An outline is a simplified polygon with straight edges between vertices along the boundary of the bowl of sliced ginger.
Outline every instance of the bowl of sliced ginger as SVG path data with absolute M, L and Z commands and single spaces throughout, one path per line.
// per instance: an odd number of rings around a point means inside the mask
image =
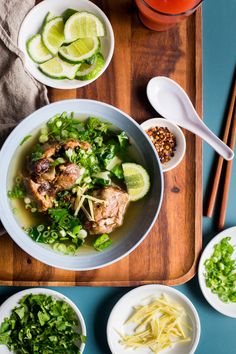
M 107 327 L 107 333 L 108 343 L 111 350 L 112 354 L 125 354 L 131 352 L 135 354 L 165 353 L 172 354 L 193 354 L 197 347 L 200 337 L 200 333 L 201 329 L 199 317 L 195 308 L 189 299 L 180 292 L 173 288 L 167 286 L 154 284 L 139 287 L 132 290 L 121 298 L 114 307 L 109 317 Z

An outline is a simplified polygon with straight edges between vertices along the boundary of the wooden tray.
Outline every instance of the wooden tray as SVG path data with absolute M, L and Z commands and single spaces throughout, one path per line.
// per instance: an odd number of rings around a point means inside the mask
M 165 185 L 164 200 L 157 222 L 143 243 L 129 256 L 114 264 L 99 270 L 80 272 L 66 271 L 50 267 L 32 258 L 22 251 L 11 239 L 7 234 L 0 238 L 0 285 L 21 285 L 26 286 L 51 285 L 72 285 L 133 286 L 142 284 L 159 283 L 174 285 L 186 282 L 195 274 L 197 262 L 201 247 L 202 227 L 202 166 L 201 143 L 192 133 L 185 132 L 187 147 L 185 158 L 177 168 L 165 174 Z M 68 98 L 88 98 L 107 102 L 125 111 L 140 123 L 149 118 L 157 116 L 156 112 L 151 107 L 146 96 L 146 86 L 150 78 L 159 75 L 164 75 L 175 79 L 188 93 L 199 114 L 202 115 L 202 62 L 201 9 L 179 25 L 167 32 L 157 33 L 146 29 L 139 21 L 136 10 L 131 1 L 127 0 L 111 1 L 95 1 L 103 9 L 110 19 L 114 29 L 115 37 L 115 50 L 113 59 L 108 69 L 99 79 L 85 88 L 77 90 L 65 91 L 54 89 L 50 91 L 51 102 Z

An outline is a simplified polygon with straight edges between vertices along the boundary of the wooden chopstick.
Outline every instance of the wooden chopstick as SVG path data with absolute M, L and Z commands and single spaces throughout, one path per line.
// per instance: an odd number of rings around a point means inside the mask
M 208 204 L 205 215 L 208 217 L 212 217 L 213 212 L 214 208 L 220 180 L 222 169 L 224 159 L 220 156 L 218 156 L 218 160 L 215 174 L 211 192 Z M 234 107 L 236 96 L 236 79 L 235 79 L 231 97 L 229 109 L 226 122 L 223 140 L 224 143 L 227 144 L 229 136 L 230 129 L 233 115 Z
M 226 214 L 228 197 L 229 193 L 230 184 L 233 161 L 232 159 L 231 161 L 227 161 L 226 171 L 223 189 L 222 201 L 220 211 L 218 226 L 219 229 L 223 229 L 224 227 Z M 233 116 L 232 114 L 233 119 L 232 126 L 230 141 L 229 145 L 232 150 L 234 150 L 236 137 L 236 108 L 234 104 Z

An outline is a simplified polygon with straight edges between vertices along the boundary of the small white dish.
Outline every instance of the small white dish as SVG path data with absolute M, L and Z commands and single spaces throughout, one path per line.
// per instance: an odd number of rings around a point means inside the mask
M 186 311 L 188 315 L 188 323 L 192 328 L 191 334 L 192 340 L 187 343 L 181 343 L 177 344 L 171 348 L 165 350 L 162 354 L 193 354 L 195 351 L 199 342 L 201 329 L 199 317 L 195 308 L 188 298 L 176 289 L 163 285 L 154 284 L 152 285 L 147 285 L 136 288 L 125 295 L 117 302 L 110 314 L 107 325 L 107 340 L 112 354 L 126 354 L 130 353 L 137 354 L 150 354 L 150 349 L 138 348 L 135 350 L 128 349 L 120 344 L 120 337 L 118 332 L 122 332 L 122 328 L 124 327 L 124 322 L 128 319 L 132 312 L 134 306 L 140 305 L 142 301 L 150 297 L 160 297 L 163 293 L 170 297 L 173 301 L 179 303 Z
M 12 296 L 7 299 L 0 307 L 0 326 L 5 318 L 10 316 L 13 309 L 19 304 L 19 300 L 23 297 L 28 294 L 43 294 L 51 296 L 57 300 L 61 300 L 69 304 L 76 314 L 78 318 L 78 330 L 82 335 L 86 336 L 86 328 L 85 323 L 83 317 L 81 313 L 75 304 L 68 298 L 62 294 L 56 291 L 44 288 L 31 288 L 18 292 Z M 12 352 L 4 345 L 0 345 L 0 354 L 12 354 Z M 81 353 L 82 354 L 86 345 L 83 342 L 79 348 Z
M 50 87 L 61 89 L 73 89 L 83 87 L 96 80 L 107 68 L 111 60 L 114 50 L 114 33 L 110 22 L 104 12 L 100 8 L 90 1 L 86 0 L 69 0 L 65 1 L 45 0 L 34 7 L 32 9 L 25 17 L 21 25 L 18 37 L 18 48 L 24 53 L 25 59 L 25 67 L 36 80 Z M 59 17 L 67 8 L 90 12 L 99 17 L 105 26 L 106 32 L 106 36 L 101 39 L 101 52 L 105 59 L 105 65 L 99 73 L 96 78 L 87 81 L 71 80 L 66 79 L 62 80 L 53 79 L 46 76 L 38 69 L 38 65 L 32 61 L 27 52 L 26 47 L 26 43 L 29 38 L 38 32 L 42 25 L 44 18 L 49 11 Z
M 185 137 L 181 129 L 175 124 L 169 121 L 164 118 L 151 118 L 153 119 L 149 119 L 141 124 L 141 127 L 146 131 L 151 128 L 158 126 L 159 127 L 167 127 L 171 133 L 173 133 L 176 138 L 176 151 L 174 152 L 174 156 L 166 163 L 161 165 L 164 173 L 171 170 L 177 166 L 182 160 L 184 156 L 186 149 L 186 142 Z
M 221 232 L 210 241 L 204 250 L 201 256 L 198 269 L 198 274 L 199 284 L 202 292 L 205 298 L 212 307 L 216 310 L 224 315 L 231 317 L 236 318 L 236 303 L 225 303 L 220 300 L 217 294 L 212 293 L 211 289 L 206 286 L 204 272 L 205 274 L 205 269 L 204 262 L 212 256 L 214 250 L 214 246 L 220 242 L 223 238 L 228 237 L 232 237 L 230 242 L 233 246 L 236 245 L 236 226 L 227 229 Z M 231 258 L 236 259 L 236 248 Z

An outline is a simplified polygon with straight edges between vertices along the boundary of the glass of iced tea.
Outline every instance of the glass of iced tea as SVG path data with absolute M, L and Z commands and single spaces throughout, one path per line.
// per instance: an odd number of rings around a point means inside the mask
M 186 17 L 190 15 L 196 10 L 203 0 L 135 0 L 137 6 L 139 11 L 139 16 L 144 25 L 149 28 L 156 31 L 163 31 L 167 30 L 172 27 Z

